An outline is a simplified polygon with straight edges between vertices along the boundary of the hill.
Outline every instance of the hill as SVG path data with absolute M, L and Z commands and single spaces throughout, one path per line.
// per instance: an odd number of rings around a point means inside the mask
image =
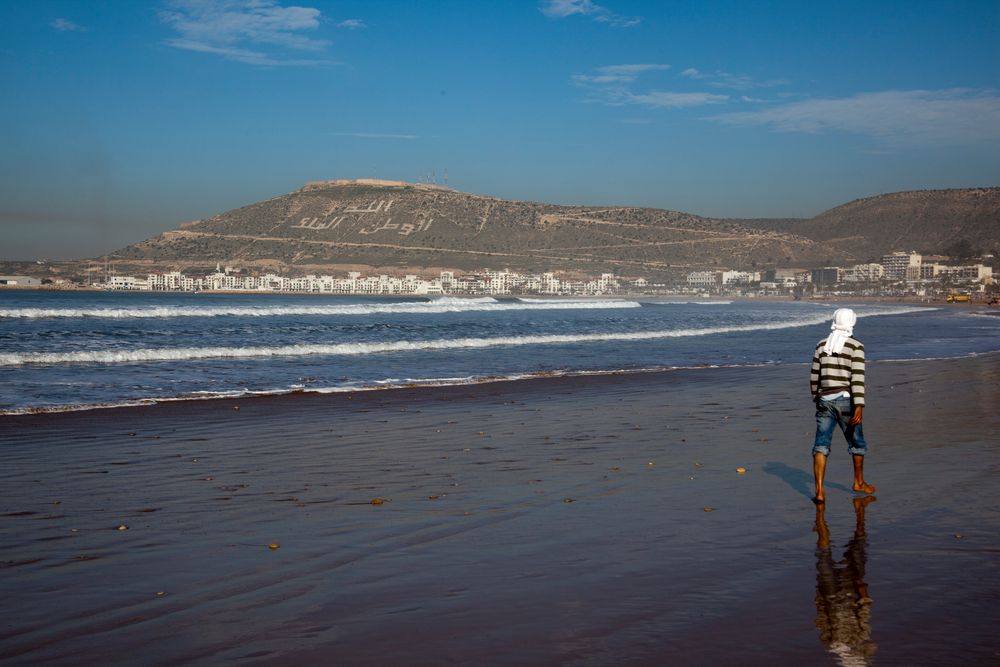
M 997 251 L 1000 246 L 1000 187 L 912 191 L 887 194 L 856 200 L 829 210 L 811 219 L 761 220 L 740 220 L 740 224 L 760 229 L 795 234 L 823 243 L 838 253 L 849 255 L 860 261 L 876 260 L 884 254 L 897 250 L 914 250 L 926 254 L 977 254 Z
M 590 273 L 613 270 L 623 275 L 663 275 L 716 266 L 754 266 L 777 263 L 798 264 L 846 258 L 809 239 L 780 230 L 756 229 L 741 223 L 664 210 L 632 207 L 579 207 L 515 201 L 464 193 L 437 186 L 386 181 L 359 180 L 311 182 L 300 190 L 192 223 L 112 253 L 109 258 L 120 269 L 142 273 L 144 268 L 188 270 L 218 263 L 266 269 L 301 272 L 357 269 L 470 270 L 485 267 L 527 271 L 568 270 Z
M 196 274 L 209 272 L 218 264 L 290 274 L 335 273 L 347 271 L 432 273 L 445 269 L 465 271 L 487 268 L 532 272 L 551 270 L 590 275 L 610 270 L 624 276 L 679 277 L 693 270 L 727 267 L 740 269 L 842 265 L 873 261 L 893 250 L 915 250 L 927 254 L 1000 254 L 1000 188 L 934 190 L 892 193 L 853 201 L 809 219 L 713 219 L 676 211 L 631 207 L 581 207 L 508 200 L 461 192 L 433 185 L 363 179 L 312 182 L 299 190 L 191 223 L 97 259 L 45 265 L 3 263 L 2 273 L 82 280 L 102 278 L 108 265 L 123 275 L 178 270 Z

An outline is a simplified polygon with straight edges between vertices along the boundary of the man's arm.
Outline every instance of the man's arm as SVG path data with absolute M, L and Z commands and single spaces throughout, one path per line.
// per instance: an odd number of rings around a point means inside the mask
M 865 404 L 865 353 L 863 344 L 859 342 L 851 355 L 851 375 L 850 388 L 854 409 L 851 420 L 849 422 L 850 425 L 857 425 L 862 423 L 863 415 L 863 407 Z
M 863 406 L 859 405 L 855 405 L 853 413 L 848 425 L 855 426 L 862 423 L 863 417 Z
M 820 359 L 820 348 L 817 346 L 813 356 L 810 375 L 810 390 L 814 400 L 818 395 L 819 391 L 820 373 L 821 368 Z

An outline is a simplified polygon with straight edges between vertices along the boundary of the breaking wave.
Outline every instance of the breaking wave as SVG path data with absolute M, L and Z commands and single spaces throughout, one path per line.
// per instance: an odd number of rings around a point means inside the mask
M 829 320 L 828 314 L 824 314 L 780 322 L 684 329 L 607 333 L 534 335 L 402 341 L 300 344 L 277 346 L 235 347 L 159 348 L 146 349 L 0 354 L 0 367 L 30 364 L 97 363 L 105 364 L 139 362 L 180 361 L 219 358 L 263 358 L 322 355 L 329 356 L 338 355 L 351 356 L 398 352 L 475 349 L 508 346 L 550 345 L 601 342 L 655 340 L 740 332 L 751 332 L 777 330 L 822 324 Z M 921 311 L 925 308 L 890 308 L 859 313 L 859 317 Z
M 133 319 L 193 317 L 265 317 L 305 315 L 338 316 L 409 313 L 420 314 L 529 310 L 618 309 L 642 307 L 638 302 L 622 300 L 576 300 L 498 301 L 492 298 L 462 298 L 446 297 L 426 302 L 379 303 L 308 306 L 174 306 L 127 308 L 89 308 L 85 309 L 57 308 L 48 309 L 40 308 L 0 309 L 0 319 L 80 318 Z

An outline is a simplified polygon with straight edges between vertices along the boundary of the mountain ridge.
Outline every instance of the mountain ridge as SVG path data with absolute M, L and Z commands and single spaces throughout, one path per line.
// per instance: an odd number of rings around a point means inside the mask
M 760 219 L 712 218 L 676 211 L 642 207 L 557 205 L 466 193 L 439 185 L 370 179 L 310 181 L 297 190 L 189 223 L 91 261 L 81 260 L 75 269 L 86 276 L 86 265 L 113 264 L 119 273 L 136 275 L 173 270 L 193 272 L 209 270 L 217 264 L 282 273 L 392 272 L 433 273 L 443 270 L 468 271 L 509 268 L 521 272 L 559 271 L 584 275 L 612 271 L 622 275 L 675 278 L 694 270 L 720 268 L 749 269 L 843 265 L 873 261 L 896 249 L 944 253 L 958 241 L 984 252 L 1000 247 L 1000 187 L 905 191 L 856 199 L 809 218 Z
M 357 180 L 314 181 L 293 192 L 190 223 L 110 254 L 107 259 L 120 263 L 181 265 L 219 263 L 286 270 L 331 267 L 408 268 L 420 272 L 435 268 L 473 270 L 484 267 L 531 271 L 552 270 L 661 275 L 718 265 L 755 265 L 768 262 L 810 261 L 827 252 L 810 239 L 780 231 L 753 228 L 737 223 L 669 210 L 623 206 L 602 207 L 556 205 L 465 193 L 441 186 L 367 179 Z

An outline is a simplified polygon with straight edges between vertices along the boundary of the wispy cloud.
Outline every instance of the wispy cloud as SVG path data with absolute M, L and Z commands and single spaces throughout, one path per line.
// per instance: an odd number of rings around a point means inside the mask
M 315 8 L 294 6 L 284 7 L 275 0 L 171 0 L 160 14 L 161 20 L 177 31 L 177 37 L 168 40 L 167 44 L 175 48 L 219 55 L 228 59 L 255 65 L 313 65 L 329 62 L 323 59 L 290 57 L 289 52 L 322 53 L 330 44 L 326 41 L 307 37 L 303 32 L 318 29 L 321 11 Z
M 358 29 L 367 28 L 367 26 L 362 20 L 358 19 L 347 19 L 337 23 L 336 27 L 340 28 L 349 29 Z
M 593 20 L 607 24 L 613 27 L 624 28 L 633 27 L 641 24 L 641 17 L 631 17 L 618 14 L 603 6 L 595 3 L 590 0 L 547 0 L 540 5 L 540 10 L 543 14 L 552 19 L 561 19 L 576 15 L 589 16 Z
M 405 134 L 385 133 L 357 132 L 330 132 L 329 136 L 337 136 L 358 138 L 367 139 L 385 139 L 408 140 L 414 140 L 419 138 L 418 135 Z
M 81 32 L 85 32 L 87 28 L 65 18 L 58 18 L 51 22 L 51 27 L 58 31 L 65 32 L 70 32 L 74 31 Z
M 780 78 L 766 81 L 758 81 L 748 75 L 732 73 L 720 70 L 712 72 L 705 72 L 692 67 L 681 71 L 681 76 L 694 80 L 703 81 L 707 85 L 718 88 L 744 91 L 756 88 L 765 88 L 783 85 L 788 82 Z
M 859 94 L 846 98 L 814 99 L 787 103 L 756 111 L 726 113 L 711 118 L 730 126 L 764 126 L 780 132 L 812 133 L 841 132 L 869 136 L 889 144 L 900 145 L 950 145 L 1000 141 L 1000 95 L 994 90 L 955 89 L 934 90 L 887 91 Z
M 667 64 L 655 64 L 645 63 L 613 65 L 600 67 L 588 74 L 574 74 L 571 78 L 572 83 L 590 90 L 587 100 L 613 106 L 638 105 L 653 108 L 681 108 L 721 103 L 729 101 L 729 96 L 706 92 L 687 92 L 655 90 L 636 92 L 633 85 L 641 75 L 652 72 L 669 70 L 671 66 Z
M 623 84 L 635 81 L 639 75 L 646 72 L 668 70 L 671 66 L 667 64 L 624 64 L 620 65 L 603 66 L 596 69 L 594 74 L 573 74 L 572 79 L 575 83 L 583 85 L 590 84 Z
M 622 99 L 623 103 L 640 105 L 655 108 L 682 108 L 729 102 L 729 96 L 703 92 L 682 92 L 660 91 L 650 91 L 642 94 L 629 94 Z

